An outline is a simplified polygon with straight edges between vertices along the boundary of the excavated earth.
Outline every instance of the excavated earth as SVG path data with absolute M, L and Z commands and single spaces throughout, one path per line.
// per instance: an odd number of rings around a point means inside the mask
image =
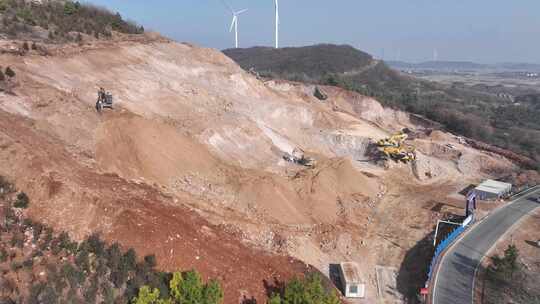
M 161 269 L 172 270 L 196 268 L 207 277 L 218 277 L 225 288 L 225 303 L 238 303 L 244 296 L 265 303 L 265 281 L 284 280 L 307 271 L 307 263 L 328 275 L 330 264 L 345 261 L 359 262 L 367 290 L 366 304 L 389 300 L 386 295 L 378 295 L 375 265 L 400 268 L 407 253 L 431 232 L 436 219 L 445 211 L 433 206 L 440 204 L 462 208 L 463 200 L 457 193 L 463 188 L 484 178 L 510 173 L 516 168 L 510 161 L 497 154 L 475 150 L 459 137 L 412 123 L 408 114 L 384 108 L 374 99 L 332 87 L 323 87 L 329 98 L 323 102 L 313 97 L 314 86 L 281 81 L 262 82 L 244 71 L 219 51 L 158 39 L 144 41 L 120 41 L 68 47 L 49 56 L 31 55 L 0 55 L 0 66 L 10 66 L 17 72 L 13 94 L 0 93 L 0 173 L 16 181 L 32 198 L 30 212 L 33 217 L 79 238 L 98 230 L 109 240 L 133 247 L 142 254 L 156 253 Z M 413 164 L 374 161 L 371 146 L 373 142 L 405 128 L 414 135 L 408 143 L 417 147 L 418 160 Z M 99 114 L 94 109 L 97 87 L 104 87 L 115 95 L 115 108 Z M 313 169 L 286 162 L 282 156 L 298 146 L 317 162 Z M 415 271 L 405 266 L 404 273 Z

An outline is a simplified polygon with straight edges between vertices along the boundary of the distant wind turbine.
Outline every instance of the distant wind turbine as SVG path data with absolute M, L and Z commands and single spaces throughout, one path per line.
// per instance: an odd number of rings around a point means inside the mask
M 234 11 L 230 5 L 224 0 L 221 0 L 224 4 L 229 10 L 233 16 L 229 32 L 233 32 L 232 31 L 234 27 L 235 35 L 235 48 L 239 48 L 238 29 L 238 16 L 243 13 L 249 10 L 247 9 L 243 9 L 238 11 Z
M 275 8 L 275 47 L 276 49 L 279 48 L 279 23 L 280 25 L 279 16 L 279 5 L 278 0 L 274 0 Z

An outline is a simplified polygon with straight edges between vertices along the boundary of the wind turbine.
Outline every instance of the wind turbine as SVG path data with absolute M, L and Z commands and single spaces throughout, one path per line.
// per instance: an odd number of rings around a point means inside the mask
M 276 49 L 279 48 L 279 5 L 278 0 L 274 0 L 275 8 L 275 47 Z
M 235 33 L 235 48 L 239 48 L 238 35 L 238 16 L 243 13 L 249 10 L 247 9 L 243 9 L 238 11 L 234 11 L 231 6 L 226 3 L 225 0 L 221 0 L 224 4 L 230 11 L 233 16 L 229 32 L 233 32 L 232 31 L 234 27 Z

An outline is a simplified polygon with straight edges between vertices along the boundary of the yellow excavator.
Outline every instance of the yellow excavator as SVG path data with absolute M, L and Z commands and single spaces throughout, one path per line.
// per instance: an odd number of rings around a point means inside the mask
M 413 146 L 404 144 L 405 140 L 409 137 L 406 133 L 400 132 L 388 138 L 382 139 L 377 142 L 378 150 L 383 153 L 386 157 L 399 161 L 405 162 L 405 163 L 416 160 L 415 148 Z
M 391 136 L 392 137 L 382 139 L 377 142 L 378 147 L 399 147 L 408 137 L 409 136 L 405 133 L 401 132 L 398 133 Z

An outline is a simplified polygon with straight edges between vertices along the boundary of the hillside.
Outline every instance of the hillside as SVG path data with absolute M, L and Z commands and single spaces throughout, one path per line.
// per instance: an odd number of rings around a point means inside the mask
M 76 1 L 43 0 L 39 1 L 15 0 L 0 0 L 0 35 L 10 39 L 55 42 L 77 42 L 81 43 L 85 36 L 94 39 L 111 38 L 114 32 L 126 34 L 140 34 L 144 32 L 144 28 L 133 23 L 124 20 L 119 13 L 113 13 L 103 8 Z
M 248 49 L 230 49 L 222 51 L 228 56 L 232 58 L 243 68 L 247 70 L 254 68 L 257 72 L 287 79 L 292 79 L 317 80 L 325 74 L 350 72 L 361 69 L 374 62 L 373 58 L 368 54 L 357 50 L 349 46 L 344 45 L 340 46 L 327 44 L 322 44 L 309 47 L 287 48 L 282 48 L 278 49 L 267 47 L 256 47 Z
M 448 130 L 461 135 L 486 142 L 525 155 L 531 159 L 522 165 L 531 168 L 539 169 L 540 159 L 540 123 L 536 118 L 540 113 L 536 107 L 529 104 L 510 104 L 505 100 L 483 93 L 421 80 L 402 75 L 388 68 L 385 63 L 373 60 L 369 55 L 347 46 L 316 45 L 308 47 L 278 49 L 280 50 L 264 49 L 264 57 L 260 48 L 233 50 L 225 50 L 224 53 L 240 64 L 245 69 L 253 68 L 264 76 L 314 83 L 335 85 L 367 95 L 375 97 L 387 106 L 421 115 L 444 125 Z M 284 65 L 282 61 L 273 59 L 280 53 L 292 64 Z M 474 63 L 458 63 L 454 66 L 479 66 Z M 423 64 L 429 66 L 448 64 L 443 62 Z M 305 66 L 294 62 L 310 62 L 312 66 Z
M 286 282 L 315 271 L 330 277 L 330 266 L 341 261 L 358 261 L 367 289 L 367 303 L 413 299 L 425 279 L 425 271 L 432 253 L 428 242 L 437 219 L 463 213 L 462 189 L 485 178 L 505 178 L 518 182 L 533 182 L 535 172 L 521 172 L 513 162 L 497 153 L 483 151 L 459 137 L 436 129 L 406 112 L 382 106 L 375 98 L 333 86 L 320 86 L 329 96 L 324 102 L 314 97 L 315 85 L 278 80 L 262 81 L 244 70 L 219 51 L 145 35 L 123 39 L 114 31 L 110 38 L 89 43 L 41 44 L 49 51 L 47 56 L 35 51 L 0 54 L 0 66 L 13 72 L 3 78 L 0 94 L 0 175 L 6 176 L 26 192 L 32 201 L 24 215 L 57 231 L 65 231 L 78 243 L 98 232 L 108 246 L 117 242 L 124 248 L 133 248 L 139 256 L 155 255 L 158 271 L 175 272 L 196 269 L 205 281 L 215 278 L 223 289 L 225 303 L 265 303 L 272 292 L 282 292 Z M 373 150 L 373 143 L 405 128 L 411 133 L 408 143 L 416 147 L 417 161 L 409 164 L 383 160 Z M 368 65 L 358 65 L 351 74 L 390 85 L 403 80 L 398 73 L 386 74 L 387 67 L 362 55 Z M 114 108 L 95 112 L 96 92 L 101 86 L 114 95 Z M 283 157 L 291 153 L 299 147 L 317 163 L 312 168 L 289 162 Z M 385 270 L 384 294 L 377 294 L 378 266 Z M 10 40 L 2 44 L 19 45 L 21 40 Z
M 139 259 L 133 249 L 123 250 L 117 242 L 109 245 L 102 241 L 99 235 L 94 233 L 80 243 L 72 240 L 66 232 L 58 233 L 49 227 L 31 219 L 26 215 L 26 210 L 32 203 L 24 192 L 17 192 L 15 186 L 0 175 L 0 303 L 127 303 L 137 296 L 138 290 L 144 290 L 145 286 L 159 290 L 165 299 L 171 292 L 169 282 L 174 274 L 156 271 L 156 258 L 152 254 Z M 211 281 L 207 283 L 201 281 L 193 283 L 188 281 L 190 277 L 199 277 L 198 273 L 190 271 L 183 274 L 176 273 L 185 278 L 177 287 L 183 290 L 191 290 L 184 297 L 195 297 L 194 291 L 198 289 L 203 290 L 202 297 L 209 304 L 218 304 L 223 295 L 218 283 Z M 210 300 L 209 294 L 218 301 Z

